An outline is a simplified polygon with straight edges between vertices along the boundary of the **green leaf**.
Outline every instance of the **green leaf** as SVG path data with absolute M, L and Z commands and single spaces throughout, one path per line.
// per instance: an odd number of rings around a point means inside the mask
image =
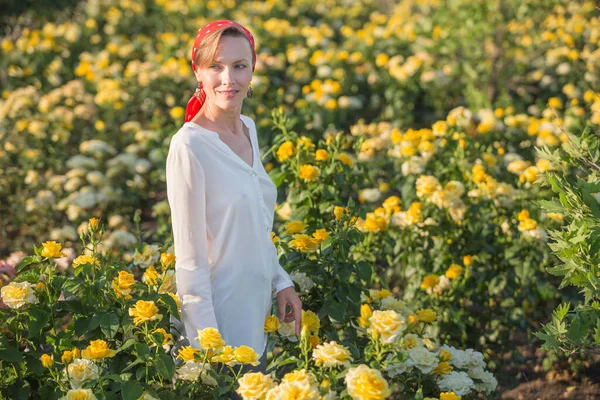
M 135 344 L 135 349 L 137 354 L 139 358 L 145 361 L 149 360 L 150 353 L 150 349 L 146 344 L 139 342 Z
M 567 337 L 575 344 L 579 344 L 580 341 L 584 339 L 588 332 L 587 327 L 583 326 L 578 316 L 576 316 L 573 320 L 569 328 L 567 333 Z
M 18 349 L 14 348 L 6 348 L 4 349 L 0 349 L 0 360 L 1 360 L 14 363 L 19 363 L 23 361 L 23 355 Z
M 357 266 L 358 274 L 359 278 L 369 284 L 371 279 L 372 271 L 371 265 L 366 262 L 362 261 L 357 264 Z
M 175 373 L 175 364 L 171 356 L 163 352 L 159 352 L 156 362 L 156 368 L 159 373 L 167 380 L 171 380 Z
M 30 336 L 39 336 L 43 329 L 49 321 L 51 316 L 51 311 L 49 310 L 45 311 L 39 308 L 32 308 L 29 312 L 29 320 L 28 329 Z
M 103 315 L 100 321 L 100 326 L 103 333 L 107 336 L 112 339 L 116 334 L 119 328 L 120 324 L 119 317 L 114 313 L 113 313 Z
M 121 389 L 122 400 L 138 400 L 142 395 L 145 389 L 141 385 L 134 381 L 127 381 L 122 384 Z
M 38 263 L 41 261 L 40 257 L 36 256 L 25 256 L 18 265 L 16 269 L 17 274 L 21 273 L 22 270 L 26 267 L 34 263 Z
M 330 317 L 339 322 L 343 322 L 345 314 L 344 306 L 336 301 L 332 300 L 326 305 L 327 313 L 328 313 Z

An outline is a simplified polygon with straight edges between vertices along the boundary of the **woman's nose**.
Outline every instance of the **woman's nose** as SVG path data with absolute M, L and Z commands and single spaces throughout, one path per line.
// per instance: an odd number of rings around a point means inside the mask
M 226 66 L 223 70 L 221 77 L 222 83 L 231 83 L 233 78 L 232 73 L 233 75 L 233 70 L 230 68 Z

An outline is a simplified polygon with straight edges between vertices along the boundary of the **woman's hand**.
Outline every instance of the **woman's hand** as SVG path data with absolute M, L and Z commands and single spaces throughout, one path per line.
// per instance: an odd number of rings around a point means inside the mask
M 296 336 L 300 336 L 302 312 L 302 303 L 295 291 L 295 288 L 292 286 L 281 290 L 277 293 L 277 297 L 280 322 L 291 322 L 295 320 L 295 330 Z M 286 309 L 289 304 L 290 311 L 286 313 Z

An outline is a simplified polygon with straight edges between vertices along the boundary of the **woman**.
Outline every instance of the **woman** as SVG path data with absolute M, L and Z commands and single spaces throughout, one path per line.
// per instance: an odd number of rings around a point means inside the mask
M 277 297 L 280 321 L 295 322 L 296 334 L 300 332 L 301 304 L 290 277 L 279 264 L 276 249 L 270 238 L 277 192 L 274 184 L 267 175 L 260 158 L 256 128 L 253 119 L 240 114 L 244 97 L 252 95 L 250 84 L 256 61 L 253 35 L 240 24 L 225 19 L 207 24 L 197 32 L 192 53 L 192 68 L 200 85 L 187 106 L 184 125 L 172 138 L 166 164 L 168 200 L 171 208 L 176 264 L 177 291 L 181 299 L 182 320 L 186 336 L 192 346 L 199 347 L 196 331 L 209 327 L 217 328 L 229 346 L 248 345 L 261 357 L 259 370 L 265 371 L 267 337 L 264 331 L 264 321 L 271 309 L 273 290 Z

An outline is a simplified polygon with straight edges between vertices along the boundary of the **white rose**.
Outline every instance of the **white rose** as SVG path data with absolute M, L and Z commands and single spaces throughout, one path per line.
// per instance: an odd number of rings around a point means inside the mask
M 458 372 L 457 371 L 453 371 L 448 374 L 443 376 L 438 383 L 438 385 L 442 391 L 450 391 L 454 392 L 457 396 L 464 396 L 470 393 L 474 388 L 474 383 L 467 373 L 462 371 Z
M 300 272 L 295 272 L 291 274 L 290 273 L 290 278 L 296 283 L 299 285 L 301 291 L 305 292 L 311 290 L 315 285 L 312 279 L 304 273 Z
M 295 322 L 282 322 L 284 323 L 280 323 L 280 326 L 277 333 L 286 338 L 292 342 L 297 342 L 298 338 L 295 334 Z
M 493 374 L 489 372 L 478 366 L 479 367 L 473 367 L 469 369 L 468 374 L 472 379 L 476 380 L 474 384 L 475 390 L 483 392 L 489 393 L 495 390 L 498 383 L 496 379 Z
M 398 312 L 406 311 L 406 304 L 404 301 L 397 299 L 392 296 L 388 296 L 381 301 L 381 308 L 385 310 L 392 310 Z
M 195 381 L 201 374 L 202 383 L 212 386 L 216 386 L 218 382 L 207 373 L 211 368 L 209 364 L 195 363 L 197 362 L 189 361 L 177 370 L 177 378 L 180 379 L 190 381 Z
M 377 188 L 373 188 L 371 189 L 365 189 L 360 192 L 359 197 L 359 198 L 362 197 L 365 201 L 370 202 L 374 202 L 378 201 L 381 197 L 381 193 Z
M 93 361 L 86 359 L 74 359 L 68 366 L 64 371 L 65 377 L 67 376 L 67 369 L 70 380 L 71 387 L 74 389 L 78 389 L 82 387 L 85 382 L 99 378 L 99 372 L 98 367 Z
M 418 346 L 408 350 L 408 355 L 409 357 L 405 364 L 408 366 L 414 366 L 420 369 L 424 373 L 429 373 L 438 366 L 439 361 L 435 353 L 431 352 L 424 347 Z

